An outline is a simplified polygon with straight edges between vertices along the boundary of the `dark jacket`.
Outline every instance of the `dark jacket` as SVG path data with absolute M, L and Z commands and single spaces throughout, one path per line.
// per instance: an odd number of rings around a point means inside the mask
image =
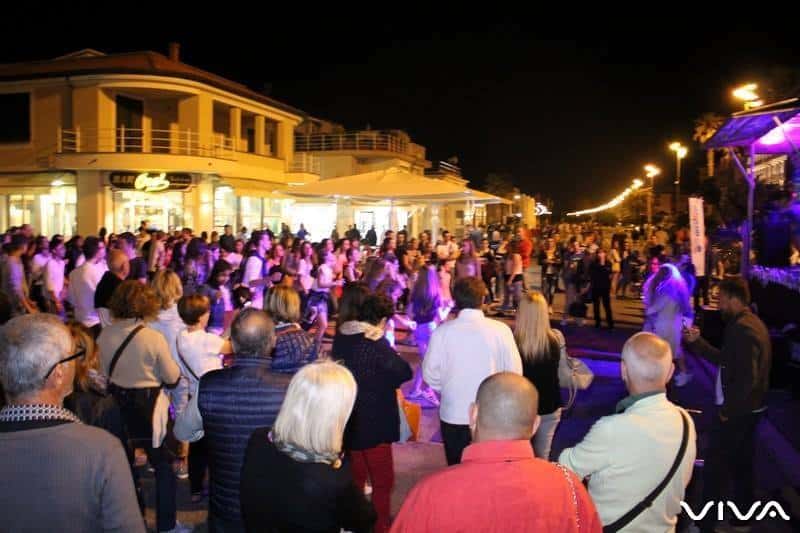
M 358 533 L 370 531 L 376 519 L 375 510 L 353 483 L 350 465 L 346 461 L 338 468 L 322 463 L 305 463 L 297 461 L 278 450 L 270 440 L 268 428 L 260 428 L 254 432 L 248 443 L 241 482 L 241 503 L 245 529 L 249 532 L 288 532 L 293 531 L 338 533 L 342 529 Z
M 317 359 L 316 344 L 313 335 L 305 331 L 297 324 L 286 323 L 277 325 L 275 329 L 276 335 L 276 343 L 272 357 L 271 368 L 273 372 L 293 374 L 305 365 Z
M 232 367 L 209 372 L 202 376 L 199 385 L 198 407 L 201 414 L 208 448 L 210 477 L 209 515 L 230 522 L 239 523 L 241 519 L 239 496 L 240 475 L 248 440 L 255 429 L 272 425 L 276 418 L 290 380 L 289 376 L 270 372 L 270 358 L 237 357 Z
M 562 402 L 559 385 L 558 370 L 561 348 L 557 339 L 553 337 L 550 342 L 547 356 L 533 362 L 522 356 L 523 376 L 533 383 L 539 393 L 538 414 L 543 415 L 551 414 L 562 406 Z
M 115 274 L 110 271 L 106 271 L 103 275 L 96 288 L 94 299 L 95 308 L 107 308 L 114 291 L 123 281 Z
M 365 242 L 367 245 L 374 246 L 377 244 L 377 235 L 374 229 L 371 229 L 366 232 Z
M 335 359 L 342 359 L 345 365 L 353 374 L 358 387 L 354 408 L 347 425 L 344 437 L 344 446 L 346 450 L 362 450 L 372 448 L 383 443 L 391 443 L 399 440 L 399 416 L 396 389 L 404 382 L 412 378 L 412 372 L 409 364 L 398 355 L 385 338 L 374 341 L 365 338 L 364 334 L 344 335 L 337 332 L 332 347 L 332 353 Z
M 234 251 L 235 243 L 235 235 L 227 235 L 223 234 L 220 238 L 220 247 L 225 250 L 230 252 Z
M 611 286 L 611 278 L 612 274 L 611 269 L 611 263 L 607 260 L 603 266 L 596 260 L 590 264 L 589 272 L 591 287 L 593 292 L 601 293 L 609 291 Z
M 692 351 L 719 365 L 724 402 L 721 409 L 721 414 L 729 418 L 745 415 L 764 407 L 764 399 L 769 386 L 769 377 L 772 360 L 771 345 L 768 330 L 761 320 L 749 310 L 745 310 L 728 321 L 724 329 L 722 347 L 718 349 L 712 346 L 704 339 L 700 338 L 689 346 Z

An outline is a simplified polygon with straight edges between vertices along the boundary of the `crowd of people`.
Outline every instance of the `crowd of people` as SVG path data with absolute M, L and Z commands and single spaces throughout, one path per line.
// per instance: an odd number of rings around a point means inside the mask
M 406 229 L 385 232 L 379 247 L 373 227 L 363 242 L 354 226 L 341 238 L 309 242 L 307 230 L 262 230 L 195 235 L 188 227 L 171 235 L 149 229 L 145 220 L 137 233 L 39 237 L 29 225 L 5 233 L 0 266 L 0 379 L 6 404 L 0 411 L 0 437 L 7 488 L 0 491 L 0 503 L 11 529 L 142 531 L 145 502 L 140 475 L 145 463 L 154 471 L 157 531 L 189 531 L 176 518 L 176 478 L 188 478 L 193 503 L 207 501 L 210 531 L 445 531 L 478 528 L 502 515 L 503 530 L 592 531 L 622 521 L 639 531 L 674 529 L 695 456 L 694 424 L 685 412 L 665 398 L 675 359 L 679 387 L 691 379 L 682 357 L 682 340 L 721 364 L 718 395 L 723 436 L 736 429 L 743 446 L 751 445 L 769 366 L 768 337 L 746 391 L 742 375 L 725 374 L 728 355 L 705 344 L 690 323 L 693 309 L 688 301 L 697 283 L 677 247 L 673 265 L 656 239 L 650 247 L 630 235 L 613 235 L 607 247 L 601 234 L 588 228 L 548 227 L 535 237 L 526 229 L 470 227 L 459 244 L 448 231 L 410 236 Z M 565 317 L 585 318 L 585 301 L 590 292 L 598 328 L 602 303 L 608 327 L 613 328 L 610 293 L 625 297 L 635 270 L 650 265 L 641 288 L 645 306 L 645 331 L 630 338 L 622 352 L 622 377 L 630 394 L 614 414 L 600 420 L 582 442 L 550 463 L 552 442 L 562 414 L 559 369 L 566 352 L 565 336 L 551 325 L 554 292 L 566 292 Z M 390 502 L 394 481 L 392 443 L 400 441 L 404 413 L 398 407 L 398 387 L 411 380 L 406 400 L 438 408 L 447 469 L 419 482 L 392 523 Z M 735 340 L 739 369 L 753 342 L 764 343 L 757 317 L 745 315 L 748 295 L 731 281 L 719 303 L 760 335 Z M 416 347 L 421 363 L 415 371 L 397 352 L 398 330 L 408 330 L 402 341 Z M 645 509 L 636 502 L 666 474 L 665 486 Z M 44 494 L 58 503 L 56 513 L 38 514 L 35 502 Z M 526 278 L 533 258 L 541 264 L 541 293 Z M 502 315 L 514 314 L 514 328 L 487 316 L 488 303 Z M 718 481 L 728 465 L 721 459 L 712 470 Z M 331 320 L 335 319 L 331 348 L 323 349 Z M 30 497 L 9 516 L 10 502 Z M 640 261 L 637 247 L 647 248 L 648 262 Z M 746 400 L 725 393 L 740 389 Z M 623 433 L 626 446 L 615 445 Z

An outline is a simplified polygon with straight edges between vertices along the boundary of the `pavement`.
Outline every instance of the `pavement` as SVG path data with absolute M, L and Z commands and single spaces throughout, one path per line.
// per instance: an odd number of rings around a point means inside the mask
M 563 414 L 554 439 L 552 455 L 555 459 L 563 449 L 577 444 L 599 417 L 613 413 L 616 403 L 626 395 L 619 368 L 620 354 L 623 343 L 641 328 L 643 312 L 640 299 L 611 299 L 616 326 L 614 330 L 594 328 L 591 307 L 584 327 L 571 323 L 564 327 L 560 326 L 561 313 L 554 314 L 553 326 L 561 329 L 565 335 L 569 353 L 585 362 L 596 375 L 589 390 L 579 392 L 574 407 Z M 797 416 L 800 406 L 789 390 L 772 390 L 769 397 L 770 411 L 759 428 L 759 442 L 756 455 L 758 497 L 763 500 L 776 500 L 792 515 L 794 524 L 800 519 L 800 501 L 796 490 L 800 485 L 800 421 Z M 419 480 L 432 473 L 446 467 L 437 408 L 423 408 L 419 441 L 393 445 L 396 482 L 392 497 L 392 513 L 396 514 L 408 493 Z M 714 366 L 690 354 L 686 361 L 695 378 L 684 388 L 670 388 L 668 396 L 679 405 L 699 411 L 694 415 L 699 437 L 698 458 L 704 457 L 712 409 Z M 190 503 L 188 481 L 179 481 L 178 488 L 179 521 L 196 526 L 195 531 L 206 531 L 206 501 L 194 505 Z M 400 331 L 398 335 L 398 352 L 416 369 L 420 361 L 415 347 L 404 345 L 407 333 Z M 787 523 L 777 520 L 768 520 L 757 525 L 752 531 L 788 532 L 793 530 Z M 701 467 L 697 467 L 687 498 L 698 502 L 693 508 L 700 509 Z M 534 267 L 526 276 L 529 288 L 538 289 L 538 274 Z M 563 294 L 558 293 L 553 306 L 557 311 L 563 308 Z M 154 524 L 152 500 L 148 505 L 147 520 L 150 527 Z M 152 476 L 147 476 L 149 498 L 153 498 Z M 513 326 L 513 316 L 504 316 L 497 319 Z M 411 383 L 405 383 L 402 389 L 407 390 Z

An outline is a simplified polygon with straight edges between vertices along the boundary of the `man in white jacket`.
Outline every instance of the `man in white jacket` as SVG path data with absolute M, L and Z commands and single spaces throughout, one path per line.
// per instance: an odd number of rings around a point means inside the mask
M 615 523 L 631 511 L 667 478 L 679 454 L 683 453 L 677 468 L 662 490 L 655 494 L 652 506 L 644 509 L 623 528 L 625 532 L 674 532 L 686 488 L 691 478 L 696 452 L 696 435 L 694 425 L 688 414 L 666 398 L 666 386 L 674 371 L 671 350 L 668 343 L 651 333 L 641 332 L 630 338 L 623 347 L 621 369 L 622 378 L 630 395 L 617 404 L 616 414 L 604 417 L 597 421 L 583 440 L 576 447 L 565 449 L 560 455 L 559 462 L 576 472 L 580 478 L 589 478 L 588 487 L 604 527 Z M 687 433 L 686 446 L 682 446 L 684 429 Z

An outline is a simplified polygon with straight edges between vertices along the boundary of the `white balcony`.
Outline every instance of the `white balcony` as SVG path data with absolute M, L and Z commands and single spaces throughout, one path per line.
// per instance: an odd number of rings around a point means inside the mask
M 163 130 L 146 129 L 146 130 L 121 127 L 105 129 L 84 128 L 64 129 L 59 131 L 57 154 L 94 153 L 131 153 L 164 154 L 218 158 L 235 160 L 233 139 L 221 134 L 216 134 L 202 139 L 198 132 L 177 129 Z
M 400 135 L 391 133 L 371 132 L 367 131 L 354 133 L 295 135 L 295 152 L 358 151 L 367 151 L 399 154 L 421 160 L 425 160 L 425 147 L 410 142 Z

